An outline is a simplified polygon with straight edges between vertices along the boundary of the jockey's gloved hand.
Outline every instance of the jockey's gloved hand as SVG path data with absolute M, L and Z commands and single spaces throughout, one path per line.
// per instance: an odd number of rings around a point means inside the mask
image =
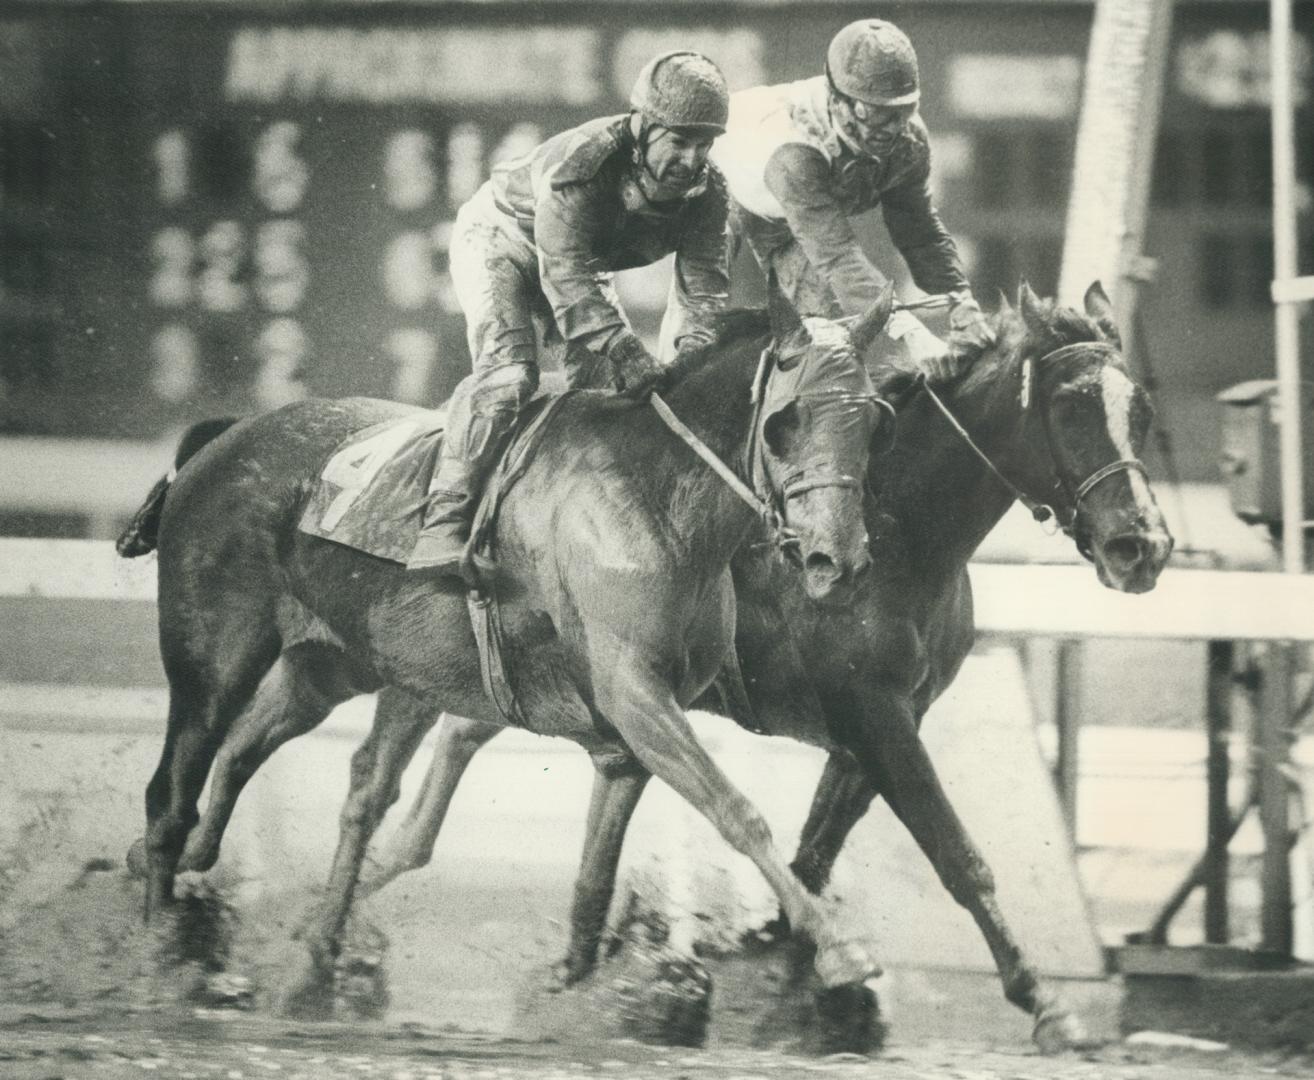
M 644 398 L 658 385 L 666 373 L 666 369 L 633 334 L 624 334 L 619 337 L 608 351 L 608 359 L 612 367 L 613 384 L 618 392 L 634 398 Z
M 902 310 L 897 310 L 891 314 L 885 328 L 886 335 L 901 344 L 908 358 L 930 377 L 934 379 L 933 366 L 946 352 L 946 343 L 931 331 L 912 314 Z
M 950 293 L 949 334 L 936 353 L 917 359 L 931 384 L 949 383 L 963 376 L 979 356 L 995 342 L 994 332 L 971 293 L 964 292 Z
M 948 364 L 955 369 L 951 377 L 961 375 L 978 357 L 995 343 L 994 331 L 973 296 L 966 291 L 950 293 L 951 304 L 949 312 L 949 333 L 947 339 Z

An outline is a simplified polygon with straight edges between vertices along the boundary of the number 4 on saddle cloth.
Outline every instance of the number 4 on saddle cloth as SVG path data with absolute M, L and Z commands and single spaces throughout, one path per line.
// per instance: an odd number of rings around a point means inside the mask
M 298 526 L 300 531 L 405 565 L 420 529 L 426 493 L 443 439 L 446 413 L 441 409 L 419 411 L 379 423 L 353 435 L 334 452 L 321 472 Z M 522 411 L 515 435 L 484 491 L 471 533 L 471 549 L 478 553 L 486 542 L 502 496 L 529 465 L 541 431 L 560 403 L 574 391 L 557 394 L 541 394 Z

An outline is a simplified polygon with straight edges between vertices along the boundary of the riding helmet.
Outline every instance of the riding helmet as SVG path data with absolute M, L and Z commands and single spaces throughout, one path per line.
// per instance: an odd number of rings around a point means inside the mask
M 713 62 L 698 52 L 680 50 L 660 54 L 646 64 L 639 74 L 630 97 L 630 107 L 642 114 L 646 122 L 668 128 L 708 131 L 723 135 L 728 120 L 729 93 L 725 78 Z
M 844 96 L 871 105 L 890 106 L 912 104 L 919 100 L 919 78 L 917 57 L 909 38 L 892 23 L 878 19 L 864 19 L 849 23 L 836 34 L 828 47 L 826 72 L 832 86 Z

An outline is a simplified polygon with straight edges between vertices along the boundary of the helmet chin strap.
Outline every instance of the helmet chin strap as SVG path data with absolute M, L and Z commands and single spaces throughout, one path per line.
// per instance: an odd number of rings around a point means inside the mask
M 688 197 L 698 191 L 705 183 L 707 175 L 707 165 L 690 182 L 673 185 L 658 178 L 648 163 L 647 150 L 651 140 L 652 129 L 660 125 L 649 122 L 642 114 L 635 112 L 638 127 L 635 133 L 635 146 L 632 156 L 637 186 L 643 197 L 653 203 Z

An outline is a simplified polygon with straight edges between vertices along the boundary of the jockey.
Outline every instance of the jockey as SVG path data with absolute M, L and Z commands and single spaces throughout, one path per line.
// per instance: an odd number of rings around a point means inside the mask
M 865 312 L 886 281 L 859 244 L 849 218 L 880 205 L 889 234 L 920 289 L 950 296 L 948 348 L 908 312 L 896 311 L 886 327 L 889 337 L 902 340 L 910 355 L 932 378 L 944 380 L 960 374 L 991 341 L 991 332 L 972 294 L 955 244 L 940 220 L 929 191 L 930 151 L 927 129 L 917 112 L 920 91 L 917 59 L 909 39 L 893 23 L 865 18 L 842 27 L 828 46 L 825 74 L 801 81 L 746 90 L 732 95 L 727 134 L 713 147 L 712 158 L 725 175 L 732 201 L 730 223 L 735 246 L 745 239 L 763 269 L 774 268 L 781 288 L 800 313 L 837 317 Z
M 650 264 L 675 253 L 671 298 L 663 324 L 662 340 L 674 342 L 698 330 L 702 317 L 724 307 L 728 296 L 726 233 L 728 201 L 723 178 L 707 157 L 714 138 L 725 131 L 729 94 L 723 74 L 698 52 L 674 51 L 654 57 L 637 76 L 628 113 L 594 120 L 550 138 L 523 157 L 501 165 L 457 214 L 450 250 L 451 279 L 466 320 L 473 372 L 458 385 L 449 402 L 445 436 L 425 507 L 422 529 L 407 566 L 411 569 L 459 570 L 481 484 L 506 447 L 518 415 L 539 385 L 535 327 L 541 328 L 548 344 L 566 345 L 567 375 L 572 384 L 587 380 L 588 357 L 604 359 L 616 389 L 640 397 L 654 386 L 664 369 L 629 326 L 611 283 L 611 272 Z

